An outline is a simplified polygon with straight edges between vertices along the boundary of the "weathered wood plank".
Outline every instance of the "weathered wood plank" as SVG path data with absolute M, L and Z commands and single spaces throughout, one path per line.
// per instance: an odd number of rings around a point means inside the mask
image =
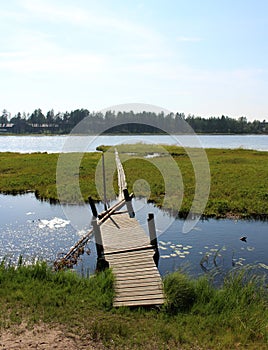
M 115 288 L 121 288 L 125 287 L 126 288 L 130 288 L 134 287 L 136 288 L 140 287 L 153 286 L 160 286 L 162 289 L 162 284 L 161 280 L 156 280 L 153 276 L 153 278 L 142 279 L 138 281 L 128 280 L 124 280 L 118 281 L 118 279 L 115 283 Z
M 153 246 L 149 245 L 138 246 L 134 244 L 132 245 L 122 245 L 122 242 L 121 242 L 121 246 L 119 246 L 120 243 L 118 243 L 117 247 L 113 246 L 106 246 L 106 251 L 105 256 L 111 255 L 120 254 L 123 252 L 129 252 L 129 253 L 137 251 L 150 250 L 153 248 L 151 247 Z
M 115 291 L 116 295 L 114 301 L 114 306 L 160 305 L 164 303 L 164 298 L 161 278 L 153 259 L 155 252 L 150 243 L 149 238 L 136 219 L 132 218 L 126 213 L 122 213 L 119 215 L 114 215 L 105 221 L 101 226 L 101 233 L 105 258 L 109 262 L 109 266 L 112 268 L 115 275 Z
M 138 289 L 126 290 L 127 289 L 121 290 L 117 290 L 117 298 L 135 296 L 152 296 L 150 295 L 156 296 L 163 297 L 162 291 L 160 289 L 156 290 L 145 288 L 136 288 Z
M 147 274 L 143 274 L 139 276 L 139 279 L 144 279 L 153 278 L 157 280 L 161 281 L 161 280 L 158 274 L 156 273 L 145 273 Z M 120 275 L 122 276 L 116 276 L 116 281 L 129 280 L 137 280 L 137 276 L 135 275 L 124 276 Z
M 115 285 L 115 289 L 119 291 L 130 290 L 130 291 L 137 290 L 151 290 L 155 292 L 159 291 L 160 289 L 162 292 L 162 284 L 160 283 L 154 285 L 152 284 L 139 284 L 141 285 L 134 283 L 135 284 L 130 283 L 129 284 L 121 285 Z
M 128 263 L 130 264 L 123 265 L 123 264 L 121 261 L 120 264 L 116 263 L 115 265 L 113 262 L 113 269 L 114 271 L 121 270 L 121 271 L 126 270 L 126 271 L 133 270 L 143 270 L 147 268 L 152 266 L 151 263 L 152 262 L 147 261 L 143 262 L 135 262 L 132 264 Z
M 154 252 L 151 246 L 148 246 L 148 249 L 141 250 L 135 249 L 137 250 L 127 251 L 123 251 L 120 253 L 113 254 L 109 254 L 109 258 L 110 257 L 115 259 L 121 257 L 133 258 L 131 257 L 144 256 L 142 255 L 149 256 L 153 256 Z
M 129 218 L 129 216 L 126 212 L 126 214 L 117 215 L 112 217 L 112 219 L 108 219 L 102 226 L 101 228 L 104 247 L 106 247 L 105 251 L 107 252 L 108 247 L 110 251 L 113 248 L 118 250 L 118 244 L 120 244 L 121 249 L 124 242 L 129 243 L 126 247 L 135 246 L 142 246 L 151 244 L 148 237 L 135 218 Z
M 113 271 L 118 275 L 128 274 L 129 275 L 133 274 L 140 275 L 140 273 L 155 271 L 157 271 L 157 268 L 154 266 L 150 266 L 146 265 L 148 266 L 144 268 L 144 267 L 139 268 L 139 267 L 128 268 L 115 266 L 113 267 Z
M 142 250 L 130 251 L 129 254 L 125 254 L 120 253 L 116 254 L 110 254 L 106 255 L 106 258 L 114 262 L 122 260 L 125 262 L 142 261 L 146 259 L 147 260 L 153 260 L 153 258 L 154 252 L 150 249 L 146 249 L 148 250 Z
M 126 302 L 124 303 L 130 302 L 134 300 L 138 301 L 144 301 L 146 300 L 150 302 L 154 302 L 154 300 L 161 300 L 162 298 L 162 302 L 164 301 L 163 297 L 161 293 L 154 295 L 141 295 L 119 296 L 113 301 L 116 302 Z
M 152 300 L 158 299 L 156 300 L 163 299 L 164 301 L 164 298 L 162 298 L 162 294 L 163 293 L 159 294 L 153 295 L 155 294 L 147 295 L 143 295 L 121 296 L 115 297 L 114 302 L 122 301 L 126 301 L 137 300 Z
M 114 307 L 127 306 L 133 307 L 138 306 L 151 306 L 153 305 L 158 306 L 163 304 L 164 302 L 165 301 L 161 298 L 162 299 L 148 300 L 134 300 L 128 301 L 126 304 L 126 301 L 120 301 L 114 302 Z
M 124 261 L 143 260 L 141 259 L 147 258 L 151 258 L 153 259 L 154 252 L 151 247 L 148 247 L 148 249 L 140 249 L 142 250 L 137 249 L 128 251 L 124 251 L 107 254 L 105 254 L 105 255 L 108 261 L 109 260 L 124 259 Z
M 151 251 L 150 254 L 151 255 L 141 255 L 139 254 L 135 255 L 137 256 L 133 255 L 129 257 L 125 255 L 124 256 L 118 255 L 106 255 L 106 259 L 113 262 L 113 264 L 120 264 L 120 262 L 124 261 L 125 264 L 134 264 L 143 261 L 148 262 L 150 263 L 153 259 L 153 255 Z

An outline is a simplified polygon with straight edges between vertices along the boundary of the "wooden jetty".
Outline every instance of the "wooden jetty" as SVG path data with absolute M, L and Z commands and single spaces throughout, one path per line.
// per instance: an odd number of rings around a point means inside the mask
M 61 263 L 65 261 L 64 258 L 70 258 L 80 249 L 84 242 L 87 242 L 90 235 L 94 233 L 98 257 L 97 268 L 101 269 L 109 266 L 112 269 L 115 276 L 115 296 L 113 304 L 115 307 L 122 306 L 160 305 L 164 303 L 164 298 L 162 280 L 157 267 L 159 256 L 153 213 L 148 215 L 148 224 L 150 236 L 149 238 L 144 230 L 136 219 L 132 204 L 132 195 L 129 195 L 127 189 L 121 187 L 126 187 L 126 183 L 122 165 L 116 151 L 116 160 L 121 194 L 119 202 L 99 215 L 97 212 L 94 202 L 89 197 L 89 201 L 93 214 L 92 225 L 93 229 L 83 238 L 61 259 Z
M 114 306 L 162 305 L 164 301 L 164 298 L 161 278 L 156 265 L 157 261 L 158 252 L 157 248 L 152 245 L 152 240 L 150 240 L 143 229 L 135 218 L 129 216 L 129 212 L 119 211 L 115 211 L 112 216 L 101 225 L 101 236 L 103 247 L 103 254 L 102 258 L 107 262 L 114 272 L 115 278 L 115 293 Z M 149 221 L 154 220 L 150 216 Z

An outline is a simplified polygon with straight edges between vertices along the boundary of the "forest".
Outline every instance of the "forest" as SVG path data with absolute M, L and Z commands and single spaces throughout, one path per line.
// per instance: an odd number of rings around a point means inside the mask
M 53 109 L 44 114 L 41 109 L 37 109 L 32 113 L 18 113 L 13 116 L 5 109 L 0 116 L 0 133 L 25 134 L 33 133 L 44 134 L 69 134 L 83 119 L 83 127 L 75 129 L 77 133 L 97 134 L 104 133 L 114 134 L 127 133 L 135 134 L 166 133 L 183 133 L 187 134 L 192 132 L 208 134 L 212 133 L 219 134 L 268 134 L 268 122 L 265 120 L 261 121 L 257 120 L 252 121 L 248 121 L 246 117 L 241 117 L 236 119 L 226 116 L 205 118 L 192 115 L 185 116 L 185 113 L 174 113 L 166 114 L 162 113 L 146 112 L 134 113 L 133 111 L 116 113 L 113 111 L 108 111 L 104 113 L 98 112 L 90 112 L 86 109 L 77 109 L 73 111 L 64 113 L 60 112 L 55 114 Z

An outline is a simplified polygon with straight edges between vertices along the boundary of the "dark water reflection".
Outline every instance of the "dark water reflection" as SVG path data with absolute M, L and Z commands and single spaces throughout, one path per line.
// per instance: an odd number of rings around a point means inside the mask
M 213 270 L 227 271 L 235 266 L 256 265 L 261 272 L 268 273 L 268 222 L 244 220 L 213 220 L 199 221 L 193 230 L 186 234 L 182 233 L 183 220 L 176 220 L 167 213 L 163 212 L 151 204 L 147 204 L 145 200 L 134 199 L 133 203 L 137 218 L 147 233 L 147 216 L 149 212 L 153 212 L 155 216 L 160 252 L 159 270 L 162 275 L 180 268 L 195 276 Z M 46 202 L 38 201 L 32 193 L 15 196 L 5 195 L 0 195 L 0 208 L 1 212 L 0 231 L 0 261 L 4 258 L 14 264 L 21 254 L 26 261 L 30 262 L 36 259 L 43 259 L 49 262 L 53 262 L 61 252 L 67 252 L 90 228 L 91 214 L 88 206 L 68 206 L 52 205 Z M 80 273 L 88 275 L 94 272 L 96 264 L 96 254 L 94 241 L 90 240 L 86 248 L 90 255 L 84 254 L 76 268 Z M 247 236 L 247 242 L 240 241 L 240 236 Z M 103 209 L 100 203 L 98 207 L 99 212 Z M 199 262 L 203 262 L 202 267 Z

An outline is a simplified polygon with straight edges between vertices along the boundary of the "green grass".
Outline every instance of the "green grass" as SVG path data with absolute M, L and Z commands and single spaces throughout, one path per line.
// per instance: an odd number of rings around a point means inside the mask
M 179 272 L 168 275 L 164 280 L 166 303 L 161 309 L 130 308 L 112 308 L 114 278 L 110 270 L 95 275 L 89 278 L 81 277 L 70 271 L 53 272 L 45 263 L 39 262 L 31 266 L 25 266 L 21 260 L 17 267 L 7 266 L 3 262 L 0 266 L 0 330 L 23 322 L 27 323 L 29 327 L 40 321 L 51 324 L 60 324 L 67 330 L 74 332 L 82 338 L 90 338 L 103 343 L 105 348 L 116 349 L 266 349 L 268 342 L 268 301 L 267 288 L 262 278 L 258 277 L 250 270 L 245 269 L 232 271 L 225 279 L 223 284 L 216 289 L 213 285 L 213 281 L 206 277 L 198 279 L 191 279 L 187 276 Z
M 113 290 L 113 283 L 114 279 L 110 270 L 98 273 L 90 278 L 82 278 L 72 271 L 62 271 L 55 273 L 45 262 L 41 262 L 28 266 L 18 262 L 18 266 L 5 266 L 4 260 L 0 267 L 0 279 L 1 319 L 0 323 L 2 327 L 7 327 L 12 323 L 20 322 L 26 317 L 29 324 L 34 323 L 41 319 L 46 322 L 50 322 L 68 323 L 73 317 L 78 318 L 81 311 L 82 314 L 87 308 L 93 310 L 108 310 L 112 308 Z M 9 317 L 3 317 L 3 312 L 9 314 Z
M 30 154 L 8 153 L 0 153 L 0 190 L 2 193 L 11 194 L 23 193 L 27 191 L 31 191 L 35 192 L 37 197 L 41 199 L 49 200 L 53 202 L 58 200 L 58 196 L 56 184 L 56 177 L 57 165 L 59 154 L 36 153 Z M 95 169 L 100 157 L 100 153 L 87 153 L 85 154 L 78 170 L 80 174 L 81 189 L 82 193 L 86 196 L 92 195 L 97 200 L 98 196 L 95 185 Z M 66 202 L 72 203 L 76 201 L 76 196 L 72 192 L 72 185 L 73 181 L 77 176 L 77 170 L 71 173 L 72 167 L 72 163 L 77 159 L 78 155 L 74 153 L 70 153 L 65 159 L 68 161 L 65 165 L 68 173 L 68 179 L 69 191 L 66 191 Z
M 268 152 L 261 152 L 238 149 L 234 150 L 212 149 L 207 149 L 206 153 L 208 158 L 211 177 L 204 177 L 204 183 L 210 179 L 210 192 L 204 215 L 217 217 L 236 216 L 243 217 L 268 218 Z M 120 157 L 124 167 L 130 193 L 134 188 L 136 196 L 147 194 L 148 190 L 145 181 L 138 181 L 143 178 L 149 185 L 151 193 L 149 199 L 164 209 L 179 211 L 181 216 L 186 216 L 191 207 L 195 192 L 195 175 L 192 164 L 185 150 L 174 146 L 156 146 L 139 144 L 128 146 L 118 146 Z M 56 174 L 58 155 L 42 153 L 30 154 L 0 153 L 0 192 L 5 193 L 19 193 L 27 191 L 34 191 L 39 198 L 53 201 L 58 200 L 58 196 L 56 184 Z M 91 196 L 94 200 L 99 200 L 102 188 L 98 192 L 95 182 L 96 168 L 98 169 L 97 178 L 101 185 L 101 153 L 84 153 L 80 164 L 76 165 L 80 156 L 74 153 L 65 155 L 64 160 L 61 164 L 61 182 L 59 188 L 64 195 L 61 200 L 70 203 L 78 202 Z M 113 153 L 106 152 L 105 158 L 108 182 L 108 195 L 113 198 L 117 190 L 116 172 Z M 170 166 L 170 155 L 176 163 L 181 173 L 183 183 L 179 184 L 178 176 Z M 144 159 L 143 155 L 154 152 L 162 155 L 152 159 Z M 99 148 L 108 150 L 108 146 Z M 136 155 L 129 155 L 132 151 Z M 164 183 L 168 181 L 168 188 Z M 76 184 L 80 186 L 77 191 Z

